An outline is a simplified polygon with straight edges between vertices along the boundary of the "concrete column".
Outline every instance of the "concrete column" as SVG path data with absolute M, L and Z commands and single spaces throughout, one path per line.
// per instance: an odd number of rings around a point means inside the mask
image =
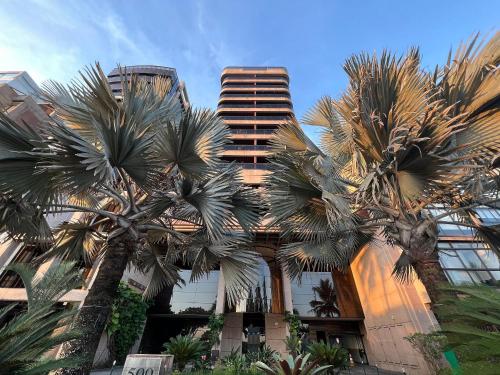
M 293 304 L 291 286 L 291 282 L 289 277 L 283 269 L 282 270 L 282 277 L 283 293 L 284 305 L 285 311 L 289 311 L 291 314 L 293 311 Z
M 222 266 L 220 269 L 218 282 L 218 286 L 216 304 L 215 313 L 218 314 L 222 314 L 224 313 L 225 301 L 225 286 L 224 277 L 222 271 Z

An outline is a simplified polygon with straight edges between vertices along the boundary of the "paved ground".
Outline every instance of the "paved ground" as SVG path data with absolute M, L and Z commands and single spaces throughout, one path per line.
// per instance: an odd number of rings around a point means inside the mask
M 377 367 L 373 366 L 357 366 L 340 372 L 341 375 L 389 375 L 404 374 L 401 372 L 396 372 L 379 369 Z
M 340 372 L 341 375 L 398 375 L 404 373 L 395 372 L 384 370 L 378 369 L 373 366 L 357 366 Z M 110 375 L 111 369 L 103 369 L 99 370 L 95 370 L 91 371 L 91 375 Z M 123 367 L 118 366 L 113 369 L 112 375 L 121 375 Z
M 101 369 L 99 370 L 93 370 L 91 371 L 91 375 L 110 375 L 111 371 L 111 369 Z M 121 375 L 122 373 L 123 367 L 121 366 L 117 366 L 113 368 L 112 375 Z

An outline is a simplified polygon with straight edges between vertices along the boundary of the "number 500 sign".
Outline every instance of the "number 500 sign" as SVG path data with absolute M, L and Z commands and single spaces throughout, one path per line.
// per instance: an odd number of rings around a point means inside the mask
M 165 375 L 171 373 L 173 361 L 173 356 L 169 355 L 140 354 L 139 354 L 134 354 L 132 355 L 128 355 L 125 362 L 122 375 Z

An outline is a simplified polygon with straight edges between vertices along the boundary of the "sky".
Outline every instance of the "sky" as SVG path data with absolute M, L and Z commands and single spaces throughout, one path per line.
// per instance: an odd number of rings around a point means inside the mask
M 388 50 L 401 54 L 412 46 L 420 46 L 423 57 L 423 65 L 430 69 L 445 62 L 449 50 L 456 47 L 474 33 L 491 34 L 500 29 L 500 0 L 369 1 L 361 0 L 300 1 L 244 0 L 157 0 L 97 0 L 0 0 L 0 70 L 26 70 L 39 84 L 48 79 L 67 82 L 76 77 L 80 69 L 99 60 L 106 73 L 118 64 L 125 65 L 148 64 L 176 67 L 180 79 L 185 81 L 192 105 L 215 109 L 220 89 L 220 73 L 225 66 L 243 65 L 258 66 L 284 66 L 289 70 L 291 92 L 295 113 L 298 119 L 323 95 L 339 97 L 348 83 L 342 67 L 345 60 L 355 53 Z

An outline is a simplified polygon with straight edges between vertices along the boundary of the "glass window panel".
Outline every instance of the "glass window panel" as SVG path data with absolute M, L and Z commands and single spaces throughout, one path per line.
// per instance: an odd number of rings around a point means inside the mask
M 297 281 L 292 281 L 292 297 L 294 309 L 300 316 L 310 316 L 337 317 L 339 313 L 338 307 L 336 299 L 336 294 L 331 273 L 327 272 L 304 272 L 300 285 Z
M 451 247 L 450 243 L 446 242 L 439 242 L 438 244 L 438 248 L 441 249 L 446 249 Z
M 478 249 L 477 248 L 476 253 L 481 259 L 483 261 L 487 268 L 500 269 L 500 264 L 498 256 L 492 251 L 490 250 L 482 249 Z
M 481 262 L 476 254 L 473 250 L 459 250 L 461 251 L 457 251 L 457 253 L 462 260 L 466 267 L 467 268 L 484 268 L 483 264 Z
M 500 281 L 500 271 L 490 271 L 490 272 L 495 279 L 496 281 Z
M 448 271 L 446 271 L 452 283 L 459 285 L 460 284 L 471 284 L 473 283 L 469 275 L 466 271 L 446 270 Z
M 173 288 L 171 300 L 171 310 L 175 313 L 183 312 L 188 313 L 209 313 L 214 308 L 217 295 L 217 291 L 219 271 L 214 271 L 210 273 L 207 278 L 200 279 L 193 282 L 189 282 L 191 275 L 191 270 L 180 270 L 180 275 L 186 283 L 185 285 L 177 285 Z
M 475 282 L 480 283 L 490 283 L 493 281 L 492 277 L 489 272 L 485 271 L 469 271 L 469 274 Z
M 464 266 L 457 255 L 455 251 L 451 250 L 447 250 L 445 251 L 440 251 L 439 253 L 439 257 L 441 264 L 443 268 L 464 268 Z

